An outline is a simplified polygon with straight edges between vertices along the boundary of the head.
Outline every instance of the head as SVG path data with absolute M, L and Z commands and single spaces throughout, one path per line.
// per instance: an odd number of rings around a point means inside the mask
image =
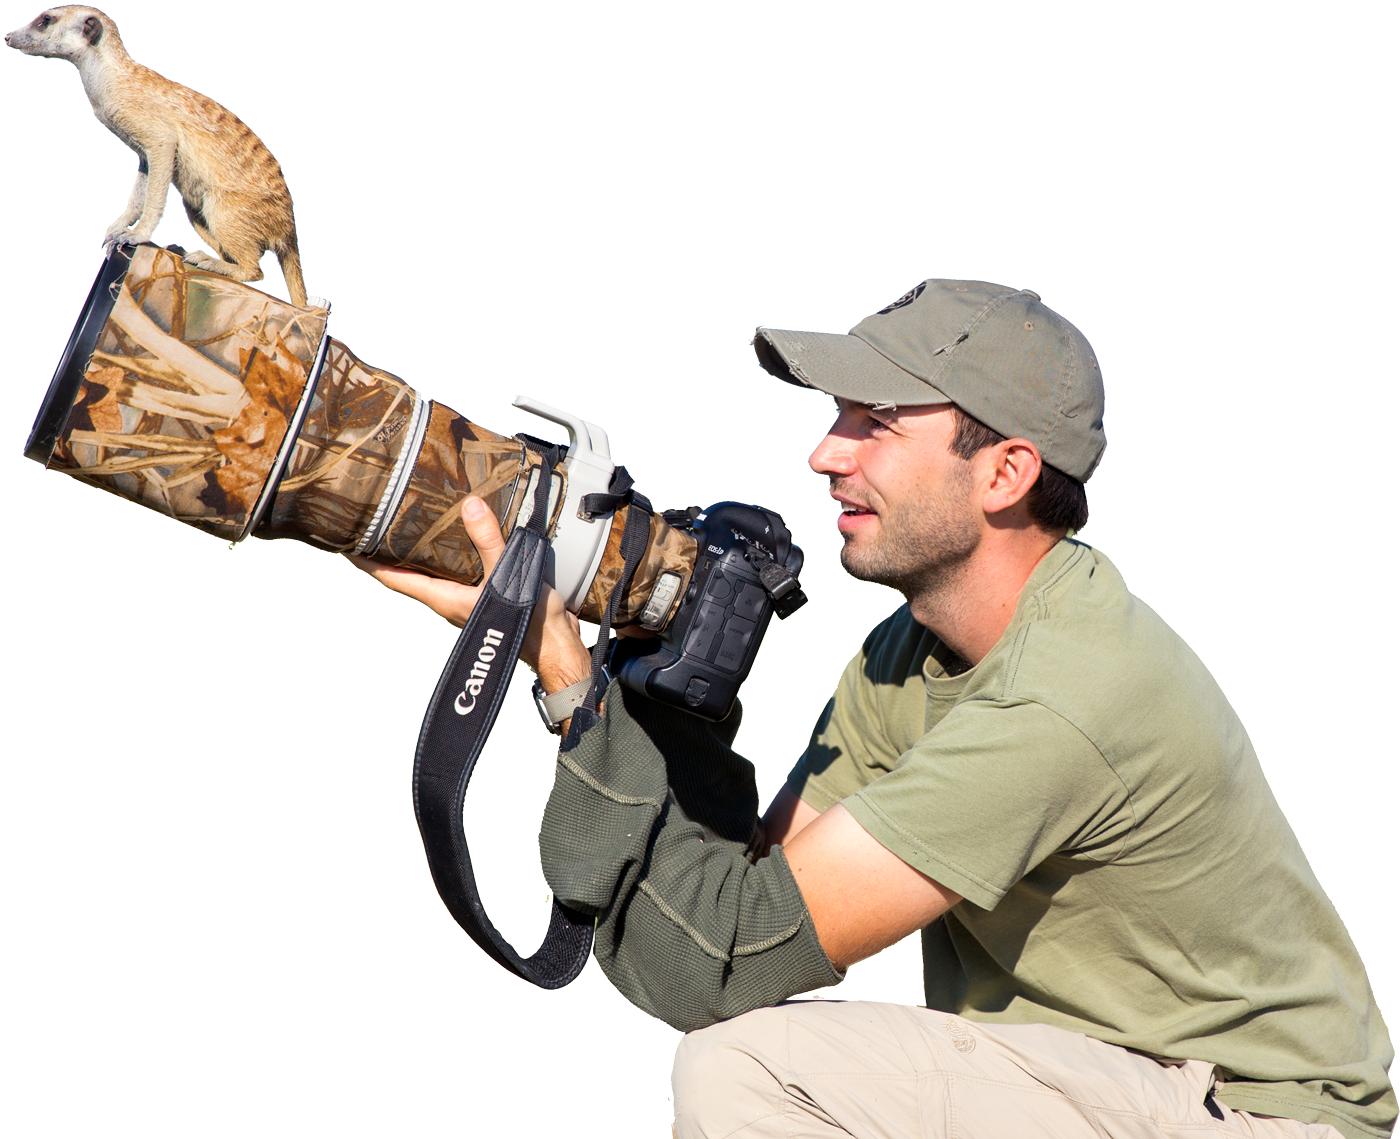
M 853 576 L 891 586 L 911 598 L 937 593 L 956 580 L 977 553 L 994 543 L 1043 552 L 1069 529 L 1046 510 L 1046 476 L 1076 484 L 1045 465 L 1035 444 L 1025 438 L 1000 436 L 949 403 L 910 408 L 878 408 L 838 398 L 836 420 L 808 460 L 813 470 L 829 478 L 831 494 L 842 509 L 837 524 L 843 538 L 842 564 Z
M 101 10 L 79 5 L 65 5 L 47 9 L 34 18 L 29 24 L 5 35 L 5 44 L 30 55 L 67 59 L 75 62 L 86 54 L 120 42 L 114 23 Z
M 1093 351 L 1076 329 L 1029 292 L 984 283 L 929 280 L 857 326 L 846 336 L 759 329 L 754 343 L 762 365 L 782 379 L 827 391 L 836 397 L 837 419 L 808 462 L 830 479 L 832 495 L 842 504 L 843 565 L 855 576 L 888 584 L 913 597 L 948 582 L 983 548 L 1039 552 L 1088 520 L 1084 484 L 1103 452 L 1102 387 Z

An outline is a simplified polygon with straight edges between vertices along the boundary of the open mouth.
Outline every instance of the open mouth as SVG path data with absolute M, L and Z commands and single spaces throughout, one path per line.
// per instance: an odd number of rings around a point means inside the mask
M 838 529 L 848 535 L 864 524 L 864 520 L 875 517 L 876 512 L 861 505 L 837 499 L 841 508 L 837 523 Z
M 834 494 L 832 496 L 840 508 L 842 517 L 874 514 L 875 511 L 855 501 L 848 500 L 841 496 Z

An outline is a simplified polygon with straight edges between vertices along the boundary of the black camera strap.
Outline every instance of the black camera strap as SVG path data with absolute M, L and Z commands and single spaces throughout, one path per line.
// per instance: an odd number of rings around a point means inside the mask
M 563 744 L 564 751 L 572 748 L 582 734 L 598 720 L 598 709 L 608 684 L 606 665 L 612 626 L 622 599 L 630 588 L 634 574 L 644 555 L 650 538 L 651 503 L 633 488 L 632 479 L 623 467 L 617 467 L 609 489 L 607 509 L 614 511 L 624 505 L 630 506 L 625 523 L 619 552 L 623 562 L 621 573 L 601 616 L 598 636 L 591 654 L 592 683 L 584 701 L 571 718 L 568 733 Z M 590 510 L 589 499 L 598 507 L 605 495 L 584 496 L 583 509 Z
M 529 521 L 514 529 L 454 647 L 432 697 L 418 739 L 413 776 L 415 812 L 433 879 L 443 902 L 459 924 L 485 952 L 507 970 L 545 989 L 559 988 L 573 980 L 586 964 L 593 939 L 594 916 L 568 909 L 555 900 L 544 940 L 532 956 L 523 959 L 493 925 L 479 896 L 463 824 L 464 798 L 472 772 L 496 719 L 514 671 L 544 575 L 548 551 L 550 473 L 565 453 L 563 448 L 526 440 L 543 457 Z M 624 570 L 608 604 L 593 657 L 594 677 L 588 699 L 575 717 L 594 722 L 604 686 L 600 679 L 611 622 L 647 544 L 649 510 L 630 509 L 623 537 Z

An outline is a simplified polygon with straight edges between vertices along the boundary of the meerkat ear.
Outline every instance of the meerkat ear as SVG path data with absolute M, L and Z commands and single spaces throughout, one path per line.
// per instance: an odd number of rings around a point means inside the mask
M 84 21 L 82 27 L 82 33 L 91 46 L 98 44 L 102 37 L 104 30 L 101 20 L 95 16 L 88 16 Z

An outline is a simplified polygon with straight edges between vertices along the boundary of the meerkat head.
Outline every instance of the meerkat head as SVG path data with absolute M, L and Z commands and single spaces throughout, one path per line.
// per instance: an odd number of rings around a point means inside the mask
M 45 10 L 24 27 L 7 34 L 5 40 L 6 45 L 31 55 L 66 59 L 76 62 L 89 53 L 120 47 L 121 41 L 114 22 L 104 13 L 97 9 L 79 5 L 64 5 Z

